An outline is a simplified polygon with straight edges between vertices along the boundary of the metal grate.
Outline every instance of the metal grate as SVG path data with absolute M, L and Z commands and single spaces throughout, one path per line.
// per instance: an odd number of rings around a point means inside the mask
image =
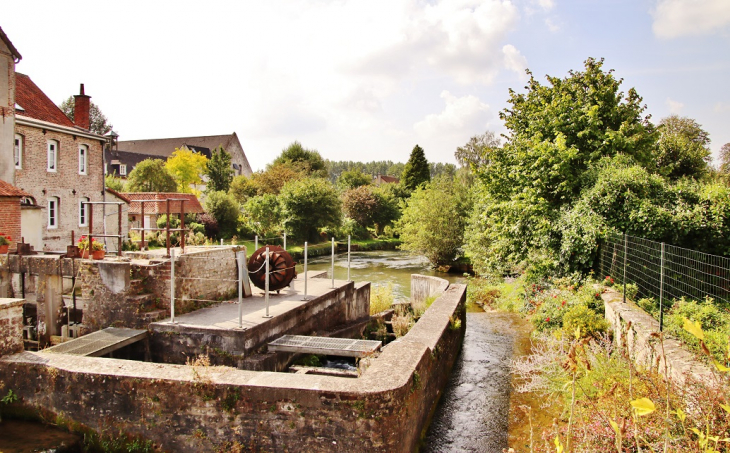
M 278 352 L 289 352 L 313 354 L 319 354 L 352 357 L 363 357 L 376 351 L 381 347 L 382 342 L 378 341 L 323 337 L 285 335 L 274 341 L 269 343 L 268 347 L 269 351 Z
M 146 338 L 147 334 L 146 330 L 119 328 L 107 328 L 52 347 L 44 350 L 43 352 L 76 355 L 94 357 L 99 357 Z

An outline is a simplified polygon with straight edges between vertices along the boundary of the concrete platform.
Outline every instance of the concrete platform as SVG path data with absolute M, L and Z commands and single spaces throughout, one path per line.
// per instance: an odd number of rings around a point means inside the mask
M 343 280 L 335 280 L 335 287 L 332 289 L 332 280 L 328 278 L 319 278 L 327 273 L 320 271 L 308 271 L 307 291 L 308 297 L 304 301 L 304 275 L 300 275 L 287 287 L 281 290 L 279 295 L 275 292 L 269 293 L 269 300 L 268 319 L 266 309 L 265 292 L 252 286 L 252 296 L 243 299 L 241 310 L 241 325 L 244 330 L 264 323 L 274 317 L 280 316 L 326 294 L 344 287 L 350 282 Z M 175 317 L 175 324 L 188 327 L 203 327 L 211 329 L 223 329 L 230 330 L 239 328 L 239 307 L 238 300 L 236 299 Z M 168 318 L 153 324 L 170 324 L 172 319 Z

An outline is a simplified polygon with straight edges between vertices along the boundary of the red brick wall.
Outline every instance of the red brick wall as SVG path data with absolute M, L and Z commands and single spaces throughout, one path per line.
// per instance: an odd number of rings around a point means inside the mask
M 0 232 L 12 238 L 9 249 L 13 252 L 16 248 L 16 242 L 20 239 L 21 229 L 21 222 L 20 201 L 20 197 L 0 197 Z

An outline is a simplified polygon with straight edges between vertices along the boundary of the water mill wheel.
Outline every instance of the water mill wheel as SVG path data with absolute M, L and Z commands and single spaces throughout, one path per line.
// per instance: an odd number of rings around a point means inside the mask
M 280 247 L 276 246 L 265 246 L 258 249 L 251 256 L 248 262 L 248 268 L 251 281 L 255 286 L 261 289 L 265 289 L 266 275 L 266 248 L 268 247 L 269 251 L 269 291 L 277 291 L 289 285 L 292 280 L 296 277 L 295 263 L 290 254 Z

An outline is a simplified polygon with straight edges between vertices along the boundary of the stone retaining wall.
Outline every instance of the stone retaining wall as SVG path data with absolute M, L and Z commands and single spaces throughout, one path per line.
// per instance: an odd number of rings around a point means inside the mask
M 23 322 L 23 309 L 24 299 L 14 299 L 0 298 L 0 356 L 12 354 L 23 351 L 23 336 L 22 332 Z
M 652 333 L 659 332 L 659 322 L 630 301 L 622 303 L 622 294 L 614 290 L 609 290 L 601 295 L 605 305 L 605 316 L 613 331 L 615 341 L 620 344 L 625 334 L 630 355 L 636 363 L 649 368 L 657 367 L 663 374 L 665 358 L 661 353 L 661 348 L 657 340 L 651 337 Z M 679 341 L 669 338 L 664 339 L 664 349 L 669 367 L 669 373 L 673 380 L 681 385 L 689 376 L 695 380 L 705 380 L 709 382 L 713 377 L 712 372 L 691 353 L 685 349 Z M 627 330 L 629 322 L 632 326 Z
M 177 365 L 25 352 L 0 359 L 0 379 L 19 396 L 25 408 L 34 408 L 101 430 L 121 431 L 153 440 L 165 451 L 183 452 L 246 450 L 277 451 L 365 451 L 386 452 L 414 450 L 459 353 L 465 329 L 465 285 L 452 285 L 429 308 L 408 334 L 384 348 L 379 357 L 370 359 L 370 366 L 357 378 L 237 370 L 233 368 Z

